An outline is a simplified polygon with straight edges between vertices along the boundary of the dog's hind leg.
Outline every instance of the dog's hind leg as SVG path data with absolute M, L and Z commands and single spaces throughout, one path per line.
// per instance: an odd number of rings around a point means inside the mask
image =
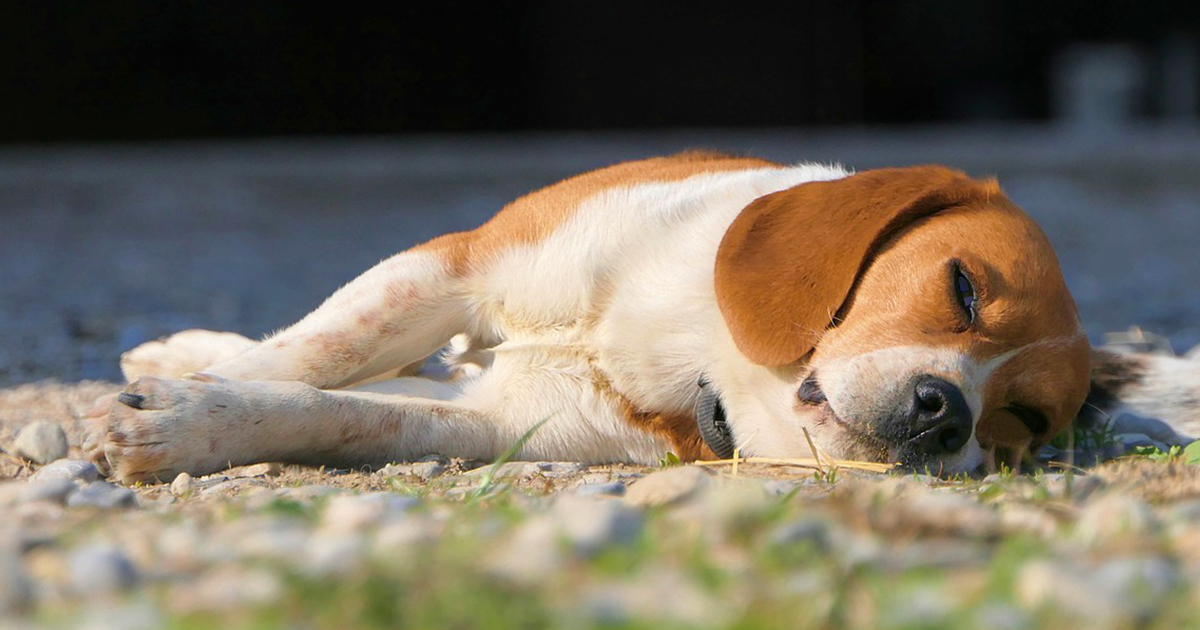
M 299 381 L 321 389 L 340 388 L 422 361 L 447 343 L 456 334 L 470 331 L 473 313 L 462 280 L 445 254 L 445 246 L 424 246 L 392 256 L 341 288 L 305 318 L 232 359 L 208 367 L 204 371 L 225 378 L 243 380 Z M 445 236 L 433 244 L 444 244 L 469 234 Z
M 191 329 L 178 332 L 160 340 L 144 343 L 122 354 L 120 361 L 121 370 L 127 382 L 132 382 L 143 376 L 166 378 L 176 378 L 191 372 L 198 372 L 239 355 L 256 346 L 259 343 L 236 333 Z

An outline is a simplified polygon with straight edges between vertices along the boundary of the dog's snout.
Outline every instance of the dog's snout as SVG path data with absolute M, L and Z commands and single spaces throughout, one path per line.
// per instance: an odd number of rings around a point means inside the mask
M 964 396 L 959 388 L 946 380 L 926 375 L 918 380 L 914 388 L 914 398 L 909 420 L 912 431 L 910 442 L 919 452 L 928 457 L 952 454 L 964 447 L 972 434 L 972 414 Z

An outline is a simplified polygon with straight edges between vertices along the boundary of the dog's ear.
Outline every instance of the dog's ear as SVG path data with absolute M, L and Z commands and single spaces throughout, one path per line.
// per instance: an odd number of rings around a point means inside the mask
M 756 364 L 778 366 L 796 362 L 813 349 L 850 294 L 859 275 L 882 244 L 904 226 L 946 208 L 1000 193 L 994 181 L 978 182 L 955 170 L 934 166 L 870 170 L 837 180 L 808 183 L 761 197 L 744 208 L 725 233 L 716 257 L 715 288 L 719 308 L 739 350 Z

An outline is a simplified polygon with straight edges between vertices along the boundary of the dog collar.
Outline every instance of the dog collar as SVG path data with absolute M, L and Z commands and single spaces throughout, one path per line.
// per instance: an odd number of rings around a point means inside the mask
M 700 433 L 706 444 L 715 454 L 720 459 L 731 459 L 734 454 L 734 444 L 731 432 L 726 421 L 725 411 L 718 394 L 708 381 L 702 377 L 697 384 L 701 390 L 695 406 L 695 415 Z

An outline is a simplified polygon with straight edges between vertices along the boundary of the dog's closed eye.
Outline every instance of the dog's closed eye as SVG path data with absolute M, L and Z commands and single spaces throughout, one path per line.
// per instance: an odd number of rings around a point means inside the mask
M 977 316 L 977 297 L 974 283 L 960 262 L 956 260 L 950 264 L 953 297 L 958 307 L 963 314 L 965 321 L 964 330 L 974 322 Z

